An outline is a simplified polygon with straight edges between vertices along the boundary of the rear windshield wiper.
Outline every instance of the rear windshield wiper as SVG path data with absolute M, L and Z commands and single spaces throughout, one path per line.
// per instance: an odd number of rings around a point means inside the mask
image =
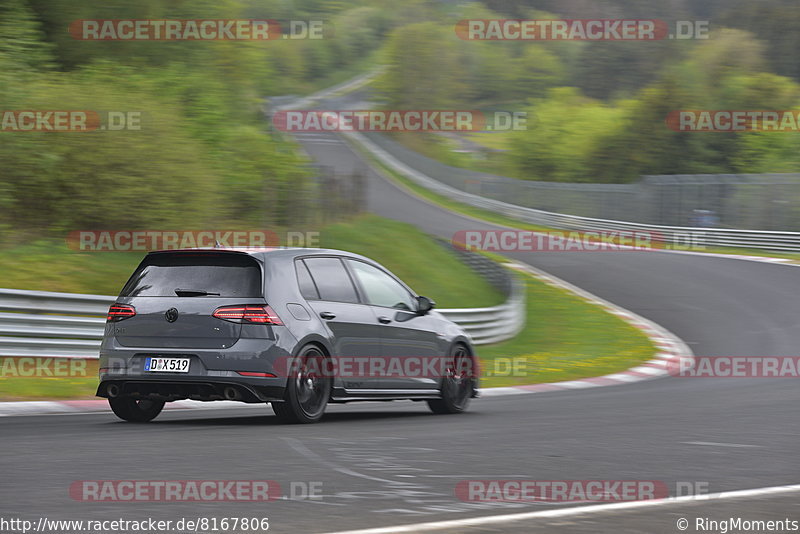
M 207 296 L 211 295 L 214 296 L 218 296 L 221 294 L 214 292 L 209 292 L 205 290 L 199 289 L 184 289 L 176 288 L 174 291 L 177 295 L 182 297 L 201 296 Z

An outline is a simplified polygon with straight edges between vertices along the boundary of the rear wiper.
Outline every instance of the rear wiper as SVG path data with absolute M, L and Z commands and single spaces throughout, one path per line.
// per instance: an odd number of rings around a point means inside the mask
M 215 296 L 219 296 L 221 294 L 213 292 L 209 292 L 205 290 L 199 289 L 184 289 L 176 288 L 174 291 L 177 295 L 182 297 L 201 296 L 207 296 L 211 295 Z

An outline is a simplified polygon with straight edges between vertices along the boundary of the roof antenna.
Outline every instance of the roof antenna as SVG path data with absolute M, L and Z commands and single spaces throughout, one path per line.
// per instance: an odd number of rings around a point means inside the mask
M 218 240 L 215 240 L 215 244 L 214 248 L 222 248 L 222 246 Z

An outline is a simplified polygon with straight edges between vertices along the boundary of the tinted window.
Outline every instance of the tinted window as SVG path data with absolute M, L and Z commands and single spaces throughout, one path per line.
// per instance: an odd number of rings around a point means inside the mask
M 319 292 L 319 298 L 322 300 L 353 303 L 358 302 L 357 294 L 350 278 L 341 261 L 337 258 L 307 258 L 304 260 L 309 270 Z
M 214 297 L 240 297 L 249 298 L 262 296 L 261 270 L 257 262 L 249 256 L 237 254 L 199 253 L 182 253 L 178 254 L 154 254 L 146 257 L 122 290 L 121 296 L 126 297 L 146 296 L 177 297 L 175 289 L 205 291 Z
M 319 295 L 313 280 L 310 275 L 306 266 L 302 260 L 300 260 L 295 262 L 295 266 L 296 270 L 299 288 L 301 293 L 304 298 L 314 300 L 319 299 Z
M 411 311 L 416 309 L 415 300 L 408 290 L 393 278 L 383 271 L 371 265 L 360 261 L 348 260 L 354 272 L 366 295 L 367 302 L 372 305 L 394 308 Z

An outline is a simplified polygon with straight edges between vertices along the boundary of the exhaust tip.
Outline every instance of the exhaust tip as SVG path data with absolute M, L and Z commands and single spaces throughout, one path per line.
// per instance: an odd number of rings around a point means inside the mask
M 114 384 L 109 384 L 106 391 L 109 398 L 115 398 L 119 396 L 120 390 L 118 385 Z
M 223 393 L 226 400 L 238 400 L 240 397 L 239 391 L 233 387 L 229 386 L 224 388 Z

